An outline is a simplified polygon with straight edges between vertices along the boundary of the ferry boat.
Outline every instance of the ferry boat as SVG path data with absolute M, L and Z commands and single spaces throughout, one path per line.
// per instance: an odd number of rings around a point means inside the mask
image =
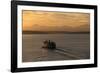
M 43 48 L 52 49 L 56 49 L 56 43 L 52 41 L 48 40 L 45 40 L 43 43 L 42 49 Z

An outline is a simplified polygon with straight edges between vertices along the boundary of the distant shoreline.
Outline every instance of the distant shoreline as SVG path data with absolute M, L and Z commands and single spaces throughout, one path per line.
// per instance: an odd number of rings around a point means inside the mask
M 72 32 L 60 31 L 42 31 L 44 32 L 40 31 L 23 31 L 22 34 L 90 34 L 90 32 Z

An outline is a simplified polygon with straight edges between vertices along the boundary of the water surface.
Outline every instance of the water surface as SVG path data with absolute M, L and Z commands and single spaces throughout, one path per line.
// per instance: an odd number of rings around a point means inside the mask
M 43 61 L 47 61 L 62 60 L 69 60 L 84 59 L 89 59 L 90 57 L 90 34 L 23 34 L 22 45 L 22 61 L 25 62 Z M 45 40 L 51 40 L 55 42 L 56 42 L 57 48 L 59 50 L 50 50 L 41 48 L 43 44 L 44 39 Z

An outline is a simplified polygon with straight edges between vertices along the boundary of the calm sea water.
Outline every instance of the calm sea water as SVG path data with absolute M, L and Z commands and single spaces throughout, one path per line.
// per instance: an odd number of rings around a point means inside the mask
M 60 60 L 69 60 L 84 59 L 89 59 L 90 57 L 90 34 L 23 34 L 22 51 L 22 61 L 25 62 L 43 61 L 47 61 Z M 55 42 L 56 42 L 57 48 L 59 50 L 50 50 L 41 48 L 43 44 L 44 39 L 45 40 L 51 40 Z

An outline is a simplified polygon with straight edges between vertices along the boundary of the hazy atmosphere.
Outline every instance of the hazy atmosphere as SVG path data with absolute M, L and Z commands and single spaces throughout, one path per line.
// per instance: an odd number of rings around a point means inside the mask
M 69 12 L 60 12 L 36 11 L 31 11 L 23 10 L 22 15 L 23 35 L 22 38 L 22 61 L 25 62 L 31 62 L 44 61 L 48 61 L 65 60 L 72 60 L 89 59 L 90 57 L 90 23 L 90 14 L 88 13 Z
M 31 11 L 23 10 L 22 15 L 23 13 L 23 30 L 26 31 L 61 31 L 76 32 L 89 32 L 90 23 L 89 19 L 90 21 L 90 14 L 86 13 L 69 12 L 63 13 L 65 12 L 54 12 L 38 11 Z

